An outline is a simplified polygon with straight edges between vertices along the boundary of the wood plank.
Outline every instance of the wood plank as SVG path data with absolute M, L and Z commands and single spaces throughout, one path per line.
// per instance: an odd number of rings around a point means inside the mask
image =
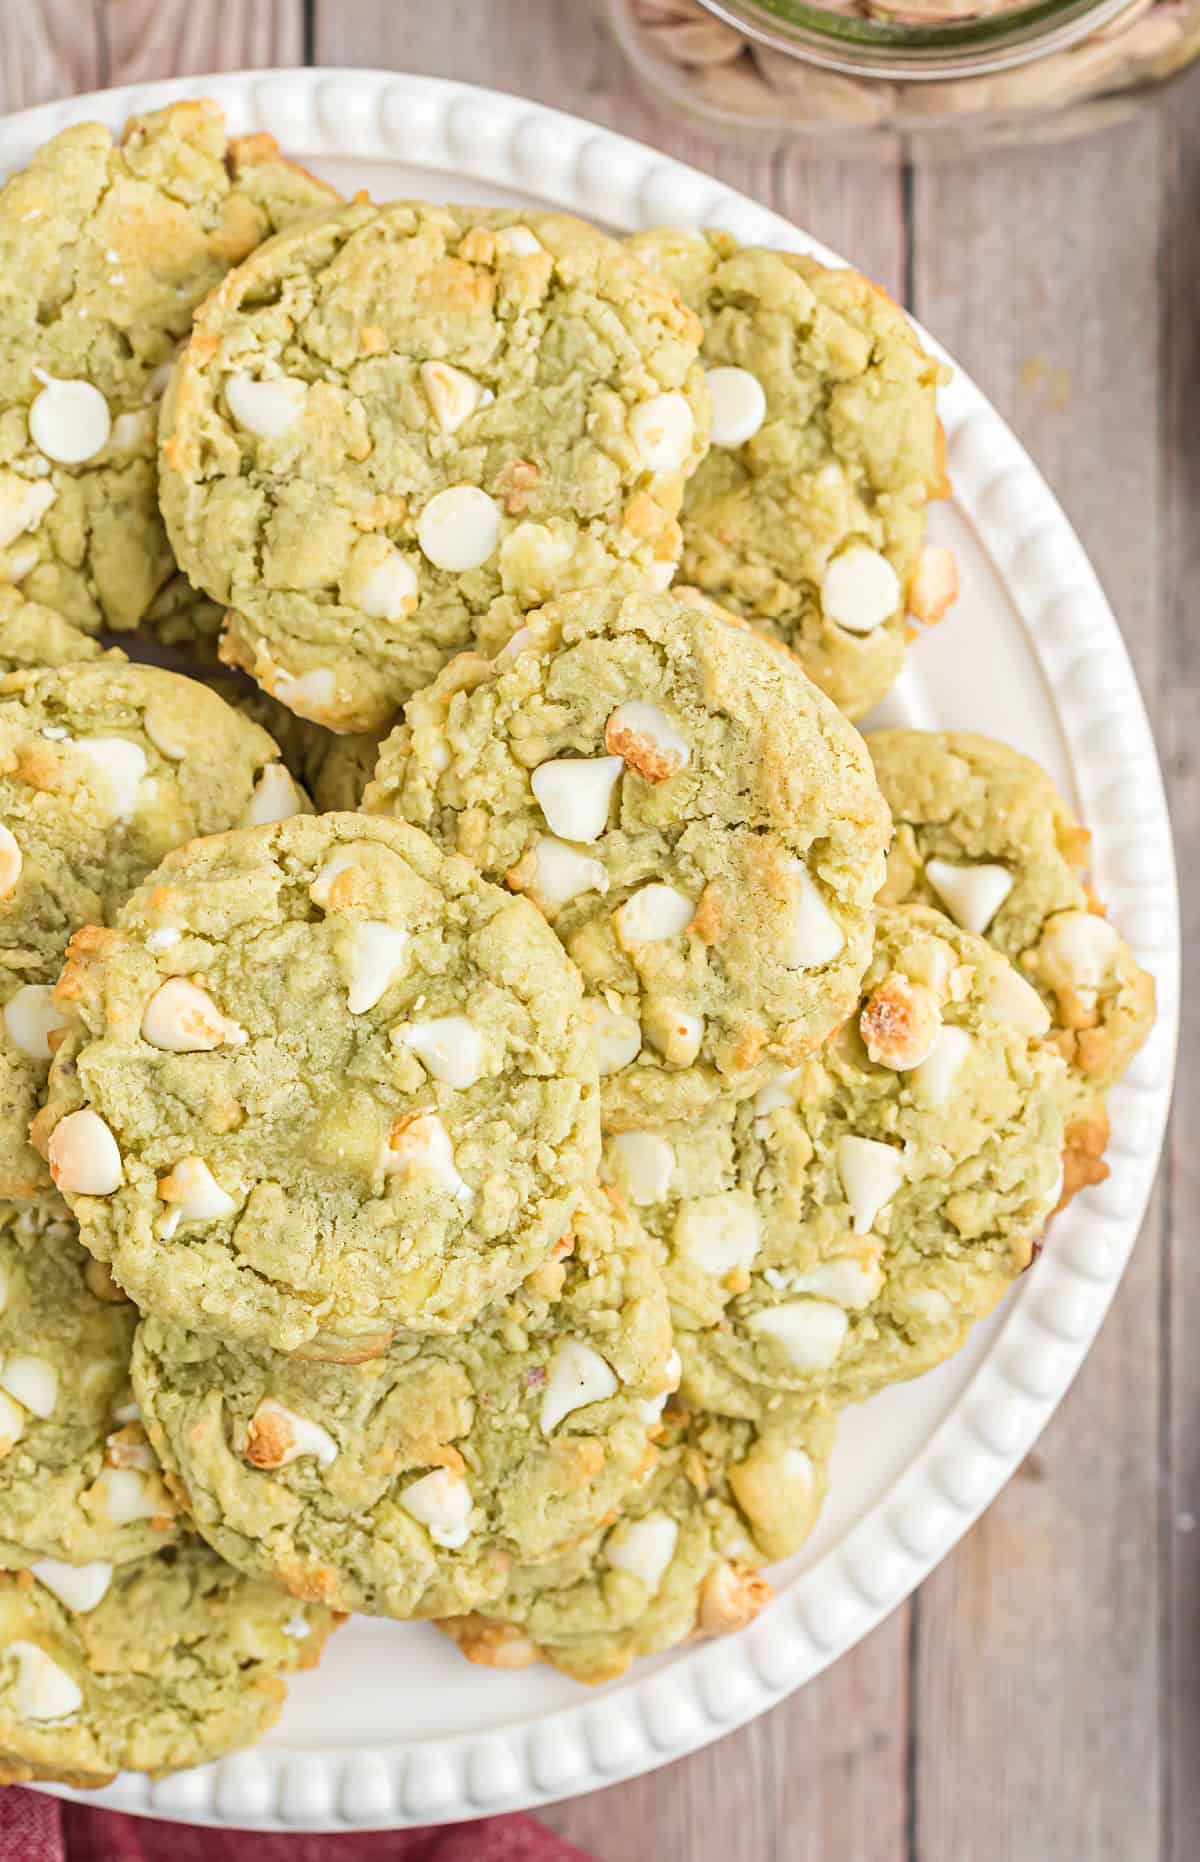
M 546 1812 L 547 1821 L 604 1862 L 627 1862 L 632 1854 L 686 1855 L 689 1862 L 850 1862 L 893 1862 L 902 1852 L 904 1817 L 906 1617 L 903 1611 L 827 1676 L 760 1722 L 667 1770 Z M 774 143 L 722 143 L 634 91 L 621 56 L 586 6 L 563 7 L 554 0 L 514 0 L 486 13 L 472 0 L 448 0 L 432 11 L 420 0 L 395 0 L 384 9 L 367 0 L 317 0 L 315 54 L 318 63 L 388 66 L 481 83 L 538 99 L 643 139 L 786 212 L 898 291 L 905 270 L 899 172 L 871 169 L 872 212 L 862 212 L 862 173 L 784 154 Z
M 1111 1317 L 1075 1388 L 1024 1471 L 921 1592 L 916 1637 L 915 1855 L 966 1862 L 1036 1862 L 1059 1856 L 1075 1862 L 1149 1862 L 1161 1854 L 1158 1708 L 1161 1680 L 1158 1567 L 1159 1307 L 1167 1201 L 1157 1200 Z M 1010 154 L 918 172 L 915 189 L 915 306 L 1014 424 L 1059 492 L 1106 582 L 1153 709 L 1157 703 L 1165 650 L 1157 430 L 1161 383 L 1154 283 L 1162 224 L 1159 186 L 1162 117 L 1152 109 L 1130 128 L 1063 149 Z
M 1200 234 L 1194 209 L 1200 182 L 1200 76 L 1199 72 L 1173 91 L 1167 109 L 1166 212 L 1163 230 L 1164 352 L 1163 410 L 1166 519 L 1163 553 L 1172 573 L 1165 592 L 1161 743 L 1166 763 L 1180 868 L 1185 953 L 1200 948 L 1200 642 L 1196 627 L 1194 590 L 1200 570 L 1200 357 L 1196 343 L 1196 281 L 1200 273 Z M 1168 1629 L 1162 1713 L 1166 1769 L 1166 1862 L 1192 1862 L 1200 1829 L 1200 1659 L 1200 1370 L 1194 1341 L 1200 1318 L 1200 1264 L 1195 1243 L 1200 1217 L 1200 1018 L 1193 958 L 1182 1004 L 1183 1026 L 1170 1148 L 1172 1225 L 1163 1302 L 1169 1411 L 1165 1440 L 1162 1546 L 1167 1584 L 1164 1617 Z
M 104 83 L 103 38 L 93 0 L 0 0 L 0 112 L 17 111 L 51 99 L 93 89 Z
M 109 82 L 113 85 L 199 72 L 279 65 L 298 65 L 304 62 L 304 0 L 187 0 L 100 0 L 108 54 Z

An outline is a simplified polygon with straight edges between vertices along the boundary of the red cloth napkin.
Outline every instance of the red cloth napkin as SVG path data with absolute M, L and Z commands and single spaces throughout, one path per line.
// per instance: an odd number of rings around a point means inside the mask
M 464 1824 L 347 1836 L 221 1831 L 127 1816 L 62 1802 L 46 1795 L 9 1787 L 0 1791 L 0 1862 L 590 1862 L 584 1854 L 526 1815 L 507 1815 Z

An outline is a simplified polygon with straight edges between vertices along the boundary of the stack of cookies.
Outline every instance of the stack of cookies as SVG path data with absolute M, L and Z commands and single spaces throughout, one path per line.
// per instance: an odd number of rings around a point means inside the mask
M 719 236 L 661 231 L 622 244 L 564 215 L 340 200 L 261 139 L 228 142 L 218 110 L 196 102 L 133 120 L 116 147 L 98 127 L 65 131 L 0 192 L 5 311 L 0 385 L 0 1771 L 83 1781 L 192 1764 L 256 1737 L 343 1612 L 436 1619 L 473 1660 L 509 1667 L 540 1658 L 591 1682 L 690 1637 L 744 1626 L 771 1593 L 761 1568 L 801 1547 L 821 1508 L 839 1410 L 946 1359 L 1032 1260 L 1054 1207 L 1104 1171 L 1105 1097 L 1151 1023 L 1154 991 L 1084 883 L 1088 838 L 1036 765 L 984 738 L 854 728 L 900 672 L 912 621 L 937 622 L 957 592 L 949 553 L 924 543 L 927 502 L 946 492 L 933 363 L 894 304 L 863 278 Z

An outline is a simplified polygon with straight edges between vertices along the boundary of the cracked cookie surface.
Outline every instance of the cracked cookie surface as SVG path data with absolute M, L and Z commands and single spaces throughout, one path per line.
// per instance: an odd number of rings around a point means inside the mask
M 169 850 L 197 835 L 219 832 L 252 815 L 278 781 L 278 748 L 270 737 L 201 686 L 159 668 L 130 664 L 117 654 L 40 670 L 23 669 L 0 677 L 0 1195 L 19 1199 L 48 1193 L 50 1178 L 26 1135 L 43 1093 L 51 1050 L 64 1021 L 51 996 L 70 937 L 81 926 L 106 924 L 123 900 Z
M 1063 1064 L 1010 1018 L 1025 1005 L 1021 980 L 995 950 L 931 910 L 880 910 L 873 956 L 857 1007 L 822 1049 L 736 1105 L 723 1100 L 701 1119 L 647 1125 L 607 1139 L 602 1169 L 614 1192 L 634 1208 L 661 1251 L 681 1362 L 683 1400 L 722 1414 L 765 1422 L 781 1395 L 858 1402 L 899 1380 L 916 1376 L 952 1354 L 1028 1263 L 1056 1199 L 1062 1140 Z
M 1154 1022 L 1155 986 L 1084 882 L 1090 838 L 1041 766 L 1007 745 L 975 734 L 890 730 L 871 734 L 867 743 L 897 824 L 882 899 L 894 902 L 914 900 L 937 905 L 996 945 L 1040 993 L 1046 1007 L 1038 1031 L 1066 1060 L 1071 1101 L 1067 1114 L 1064 1197 L 1108 1175 L 1103 1159 L 1109 1128 L 1104 1095 L 1124 1071 Z
M 654 1459 L 649 1432 L 667 1389 L 670 1330 L 661 1280 L 635 1221 L 615 1222 L 606 1200 L 593 1194 L 575 1215 L 574 1247 L 461 1332 L 447 1337 L 399 1335 L 384 1356 L 356 1365 L 321 1364 L 217 1344 L 205 1337 L 147 1320 L 136 1343 L 135 1382 L 152 1437 L 185 1490 L 197 1529 L 233 1564 L 339 1607 L 405 1617 L 465 1610 L 498 1592 L 514 1559 L 545 1559 L 611 1514 Z
M 0 1206 L 0 1448 L 0 1565 L 46 1560 L 77 1566 L 122 1564 L 156 1550 L 175 1537 L 177 1512 L 139 1423 L 129 1380 L 129 1360 L 138 1314 L 107 1272 L 80 1247 L 74 1223 L 66 1209 Z
M 552 1254 L 597 1159 L 597 1084 L 576 975 L 541 917 L 406 824 L 347 815 L 306 816 L 208 838 L 172 854 L 121 909 L 115 930 L 78 934 L 55 999 L 68 1019 L 37 1134 L 89 1247 L 145 1310 L 235 1339 L 337 1358 L 381 1351 L 396 1327 L 455 1330 Z
M 163 509 L 179 560 L 193 581 L 230 609 L 222 651 L 292 709 L 339 731 L 386 730 L 401 703 L 472 637 L 481 619 L 510 632 L 523 611 L 570 587 L 669 579 L 681 547 L 677 517 L 685 477 L 702 455 L 708 426 L 697 323 L 672 288 L 599 231 L 565 215 L 360 201 L 269 242 L 225 282 L 204 307 L 163 406 Z
M 546 604 L 493 660 L 463 654 L 407 706 L 405 721 L 384 745 L 363 807 L 403 815 L 473 861 L 486 876 L 525 893 L 547 914 L 584 979 L 610 1123 L 634 1120 L 649 1106 L 678 1117 L 723 1090 L 750 1091 L 764 1070 L 819 1044 L 853 1003 L 874 930 L 871 903 L 882 877 L 888 820 L 859 737 L 790 657 L 705 603 L 697 607 L 672 597 L 585 592 Z
M 19 582 L 24 592 L 90 632 L 135 627 L 175 568 L 157 503 L 156 408 L 178 345 L 189 335 L 194 311 L 230 268 L 279 227 L 338 198 L 334 190 L 283 160 L 270 136 L 227 139 L 222 111 L 209 100 L 194 100 L 130 119 L 116 145 L 101 124 L 77 124 L 52 139 L 0 191 L 0 318 L 5 334 L 0 366 L 0 582 Z
M 927 503 L 948 493 L 935 392 L 947 371 L 923 352 L 904 310 L 861 275 L 774 249 L 742 247 L 728 234 L 658 230 L 635 236 L 630 247 L 673 282 L 704 325 L 703 361 L 712 398 L 712 445 L 686 490 L 683 513 L 684 548 L 680 576 L 794 650 L 810 675 L 850 717 L 859 717 L 888 692 L 904 663 L 908 610 L 925 619 L 938 619 L 957 589 L 952 560 L 944 549 L 922 556 Z
M 124 1769 L 159 1774 L 197 1765 L 257 1739 L 279 1717 L 288 1673 L 315 1665 L 337 1618 L 234 1571 L 195 1538 L 118 1568 L 106 1582 L 92 1573 L 22 1567 L 0 1575 L 0 1778 L 6 1783 L 55 1778 L 82 1787 L 100 1786 Z
M 772 1594 L 758 1567 L 796 1552 L 815 1525 L 823 1500 L 834 1433 L 833 1415 L 822 1409 L 783 1405 L 763 1427 L 668 1407 L 658 1463 L 624 1506 L 620 1519 L 548 1563 L 519 1566 L 486 1610 L 441 1620 L 439 1625 L 476 1663 L 508 1670 L 542 1659 L 581 1682 L 599 1683 L 621 1675 L 635 1658 L 664 1651 L 694 1637 L 733 1632 L 750 1622 Z

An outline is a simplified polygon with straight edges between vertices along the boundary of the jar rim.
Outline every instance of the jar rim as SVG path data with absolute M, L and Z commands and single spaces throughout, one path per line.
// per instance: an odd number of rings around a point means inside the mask
M 1002 71 L 1067 47 L 1118 17 L 1131 6 L 1133 0 L 1022 0 L 1010 8 L 981 17 L 923 24 L 875 19 L 832 11 L 815 0 L 700 0 L 711 14 L 755 42 L 846 75 L 938 79 Z

